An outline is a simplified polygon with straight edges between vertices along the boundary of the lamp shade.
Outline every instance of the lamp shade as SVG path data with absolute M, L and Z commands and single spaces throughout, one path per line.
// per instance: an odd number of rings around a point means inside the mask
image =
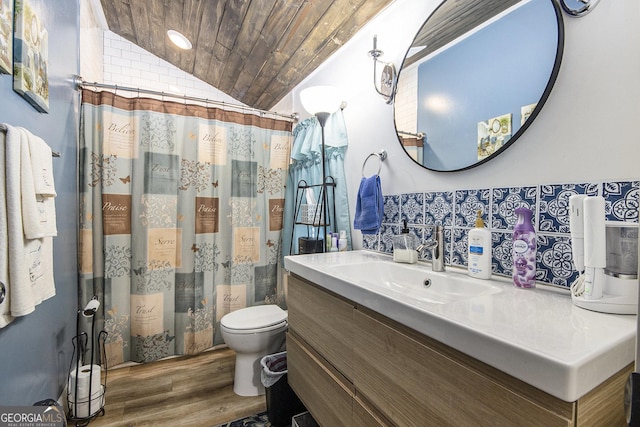
M 329 86 L 316 86 L 303 89 L 300 93 L 300 100 L 305 110 L 311 114 L 324 113 L 333 113 L 340 107 L 341 101 L 339 93 L 335 87 Z

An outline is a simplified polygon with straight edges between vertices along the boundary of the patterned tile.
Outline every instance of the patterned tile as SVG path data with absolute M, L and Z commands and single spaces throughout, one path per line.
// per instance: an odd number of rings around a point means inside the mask
M 430 193 L 425 193 L 425 218 L 424 223 L 428 225 L 438 225 L 451 226 L 453 219 L 453 192 L 432 192 Z
M 393 247 L 393 237 L 400 233 L 400 227 L 395 225 L 385 225 L 383 224 L 380 230 L 380 234 L 379 251 L 387 253 L 392 253 Z
M 409 230 L 409 234 L 413 236 L 415 236 L 414 237 L 418 243 L 422 242 L 423 238 L 423 228 L 417 227 L 411 226 L 413 225 L 408 225 L 407 227 Z
M 362 235 L 363 239 L 362 244 L 363 249 L 378 251 L 379 249 L 379 236 L 380 235 L 377 234 L 373 235 Z
M 512 260 L 512 233 L 496 232 L 492 232 L 492 256 L 493 272 L 499 274 L 510 277 L 512 276 L 513 261 Z
M 605 199 L 605 205 L 606 219 L 610 221 L 638 222 L 638 201 L 639 197 L 638 193 L 640 185 L 639 181 L 617 181 L 613 182 L 606 182 L 603 186 L 603 196 Z
M 455 193 L 455 217 L 454 226 L 468 227 L 473 228 L 475 225 L 475 221 L 478 209 L 482 211 L 482 215 L 485 222 L 485 227 L 491 224 L 489 213 L 490 203 L 490 195 L 491 193 L 489 189 L 484 189 L 480 190 L 457 190 Z
M 468 258 L 468 236 L 469 230 L 461 228 L 453 228 L 452 233 L 452 243 L 451 245 L 452 249 L 450 252 L 450 264 L 465 267 L 467 266 Z
M 400 224 L 400 197 L 397 195 L 391 195 L 389 196 L 384 196 L 384 212 L 383 223 Z
M 411 224 L 424 224 L 424 193 L 410 193 L 401 195 L 401 221 L 405 220 Z
M 536 279 L 543 282 L 565 287 L 569 287 L 574 280 L 578 277 L 578 273 L 574 269 L 570 241 L 569 237 L 560 237 L 554 236 L 538 235 L 537 240 L 538 246 Z
M 492 230 L 492 266 L 493 274 L 512 277 L 512 230 L 516 221 L 515 208 L 524 206 L 534 210 L 534 225 L 537 231 L 537 261 L 536 280 L 561 287 L 569 287 L 578 276 L 574 269 L 570 244 L 568 217 L 568 200 L 571 195 L 584 194 L 592 196 L 600 194 L 605 198 L 605 208 L 608 221 L 638 223 L 638 208 L 640 196 L 640 181 L 610 181 L 612 182 L 556 184 L 524 187 L 502 187 L 490 189 L 460 190 L 452 192 L 409 193 L 385 197 L 385 222 L 379 235 L 363 237 L 363 248 L 391 253 L 393 236 L 399 233 L 402 220 L 407 220 L 411 234 L 419 236 L 421 242 L 429 239 L 433 231 L 429 228 L 412 227 L 411 224 L 445 225 L 445 264 L 463 267 L 467 266 L 467 248 L 468 232 L 474 225 L 477 210 L 481 208 L 487 226 Z M 431 253 L 427 249 L 421 254 L 425 260 L 431 260 Z
M 492 195 L 493 198 L 491 212 L 491 228 L 495 229 L 512 230 L 516 220 L 515 209 L 519 207 L 525 207 L 534 211 L 534 228 L 535 224 L 536 195 L 537 187 L 511 187 L 509 188 L 493 188 Z
M 451 264 L 451 252 L 452 244 L 451 246 L 452 229 L 448 228 L 443 229 L 444 239 L 444 244 L 443 242 L 445 257 L 445 264 Z M 428 227 L 417 231 L 417 236 L 421 237 L 419 241 L 422 242 L 427 242 L 431 240 L 434 230 L 432 227 Z M 430 262 L 432 258 L 430 250 L 426 249 L 419 254 L 419 258 Z
M 578 194 L 584 194 L 595 197 L 598 193 L 598 184 L 583 184 L 540 185 L 540 208 L 538 224 L 538 230 L 546 232 L 550 232 L 569 233 L 569 197 Z

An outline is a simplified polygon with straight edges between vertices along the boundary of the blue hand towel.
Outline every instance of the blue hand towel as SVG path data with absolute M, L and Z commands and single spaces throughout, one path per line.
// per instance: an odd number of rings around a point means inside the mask
M 382 222 L 384 211 L 384 203 L 379 175 L 374 175 L 368 178 L 363 177 L 360 184 L 357 197 L 356 209 L 354 221 L 354 229 L 360 229 L 363 234 L 377 234 Z

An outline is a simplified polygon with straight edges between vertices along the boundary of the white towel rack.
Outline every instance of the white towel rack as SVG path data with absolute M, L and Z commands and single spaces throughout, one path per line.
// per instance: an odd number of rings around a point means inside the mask
M 0 130 L 1 132 L 6 134 L 7 130 L 7 128 L 5 124 L 0 123 Z M 52 151 L 52 157 L 61 157 L 61 153 L 56 151 Z
M 382 162 L 386 160 L 387 156 L 387 154 L 386 150 L 382 149 L 382 150 L 378 152 L 374 152 L 368 155 L 365 159 L 363 163 L 362 170 L 362 175 L 364 178 L 365 168 L 368 160 L 372 157 L 376 157 L 379 161 L 377 175 L 379 175 L 381 170 L 382 164 Z

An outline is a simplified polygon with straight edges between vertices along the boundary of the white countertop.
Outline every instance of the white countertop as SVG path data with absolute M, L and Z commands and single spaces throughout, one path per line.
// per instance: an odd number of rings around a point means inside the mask
M 636 316 L 605 314 L 582 309 L 573 305 L 569 293 L 565 290 L 539 284 L 535 289 L 517 289 L 509 279 L 495 276 L 490 283 L 501 288 L 501 292 L 443 304 L 411 304 L 379 293 L 353 278 L 333 271 L 336 265 L 367 262 L 392 262 L 392 258 L 384 254 L 360 250 L 355 251 L 289 256 L 285 258 L 285 269 L 352 301 L 375 311 L 494 367 L 565 401 L 575 401 L 634 360 L 636 327 Z M 465 270 L 447 267 L 447 274 L 465 274 Z M 431 273 L 431 264 L 419 263 L 412 266 L 421 266 L 426 273 Z

